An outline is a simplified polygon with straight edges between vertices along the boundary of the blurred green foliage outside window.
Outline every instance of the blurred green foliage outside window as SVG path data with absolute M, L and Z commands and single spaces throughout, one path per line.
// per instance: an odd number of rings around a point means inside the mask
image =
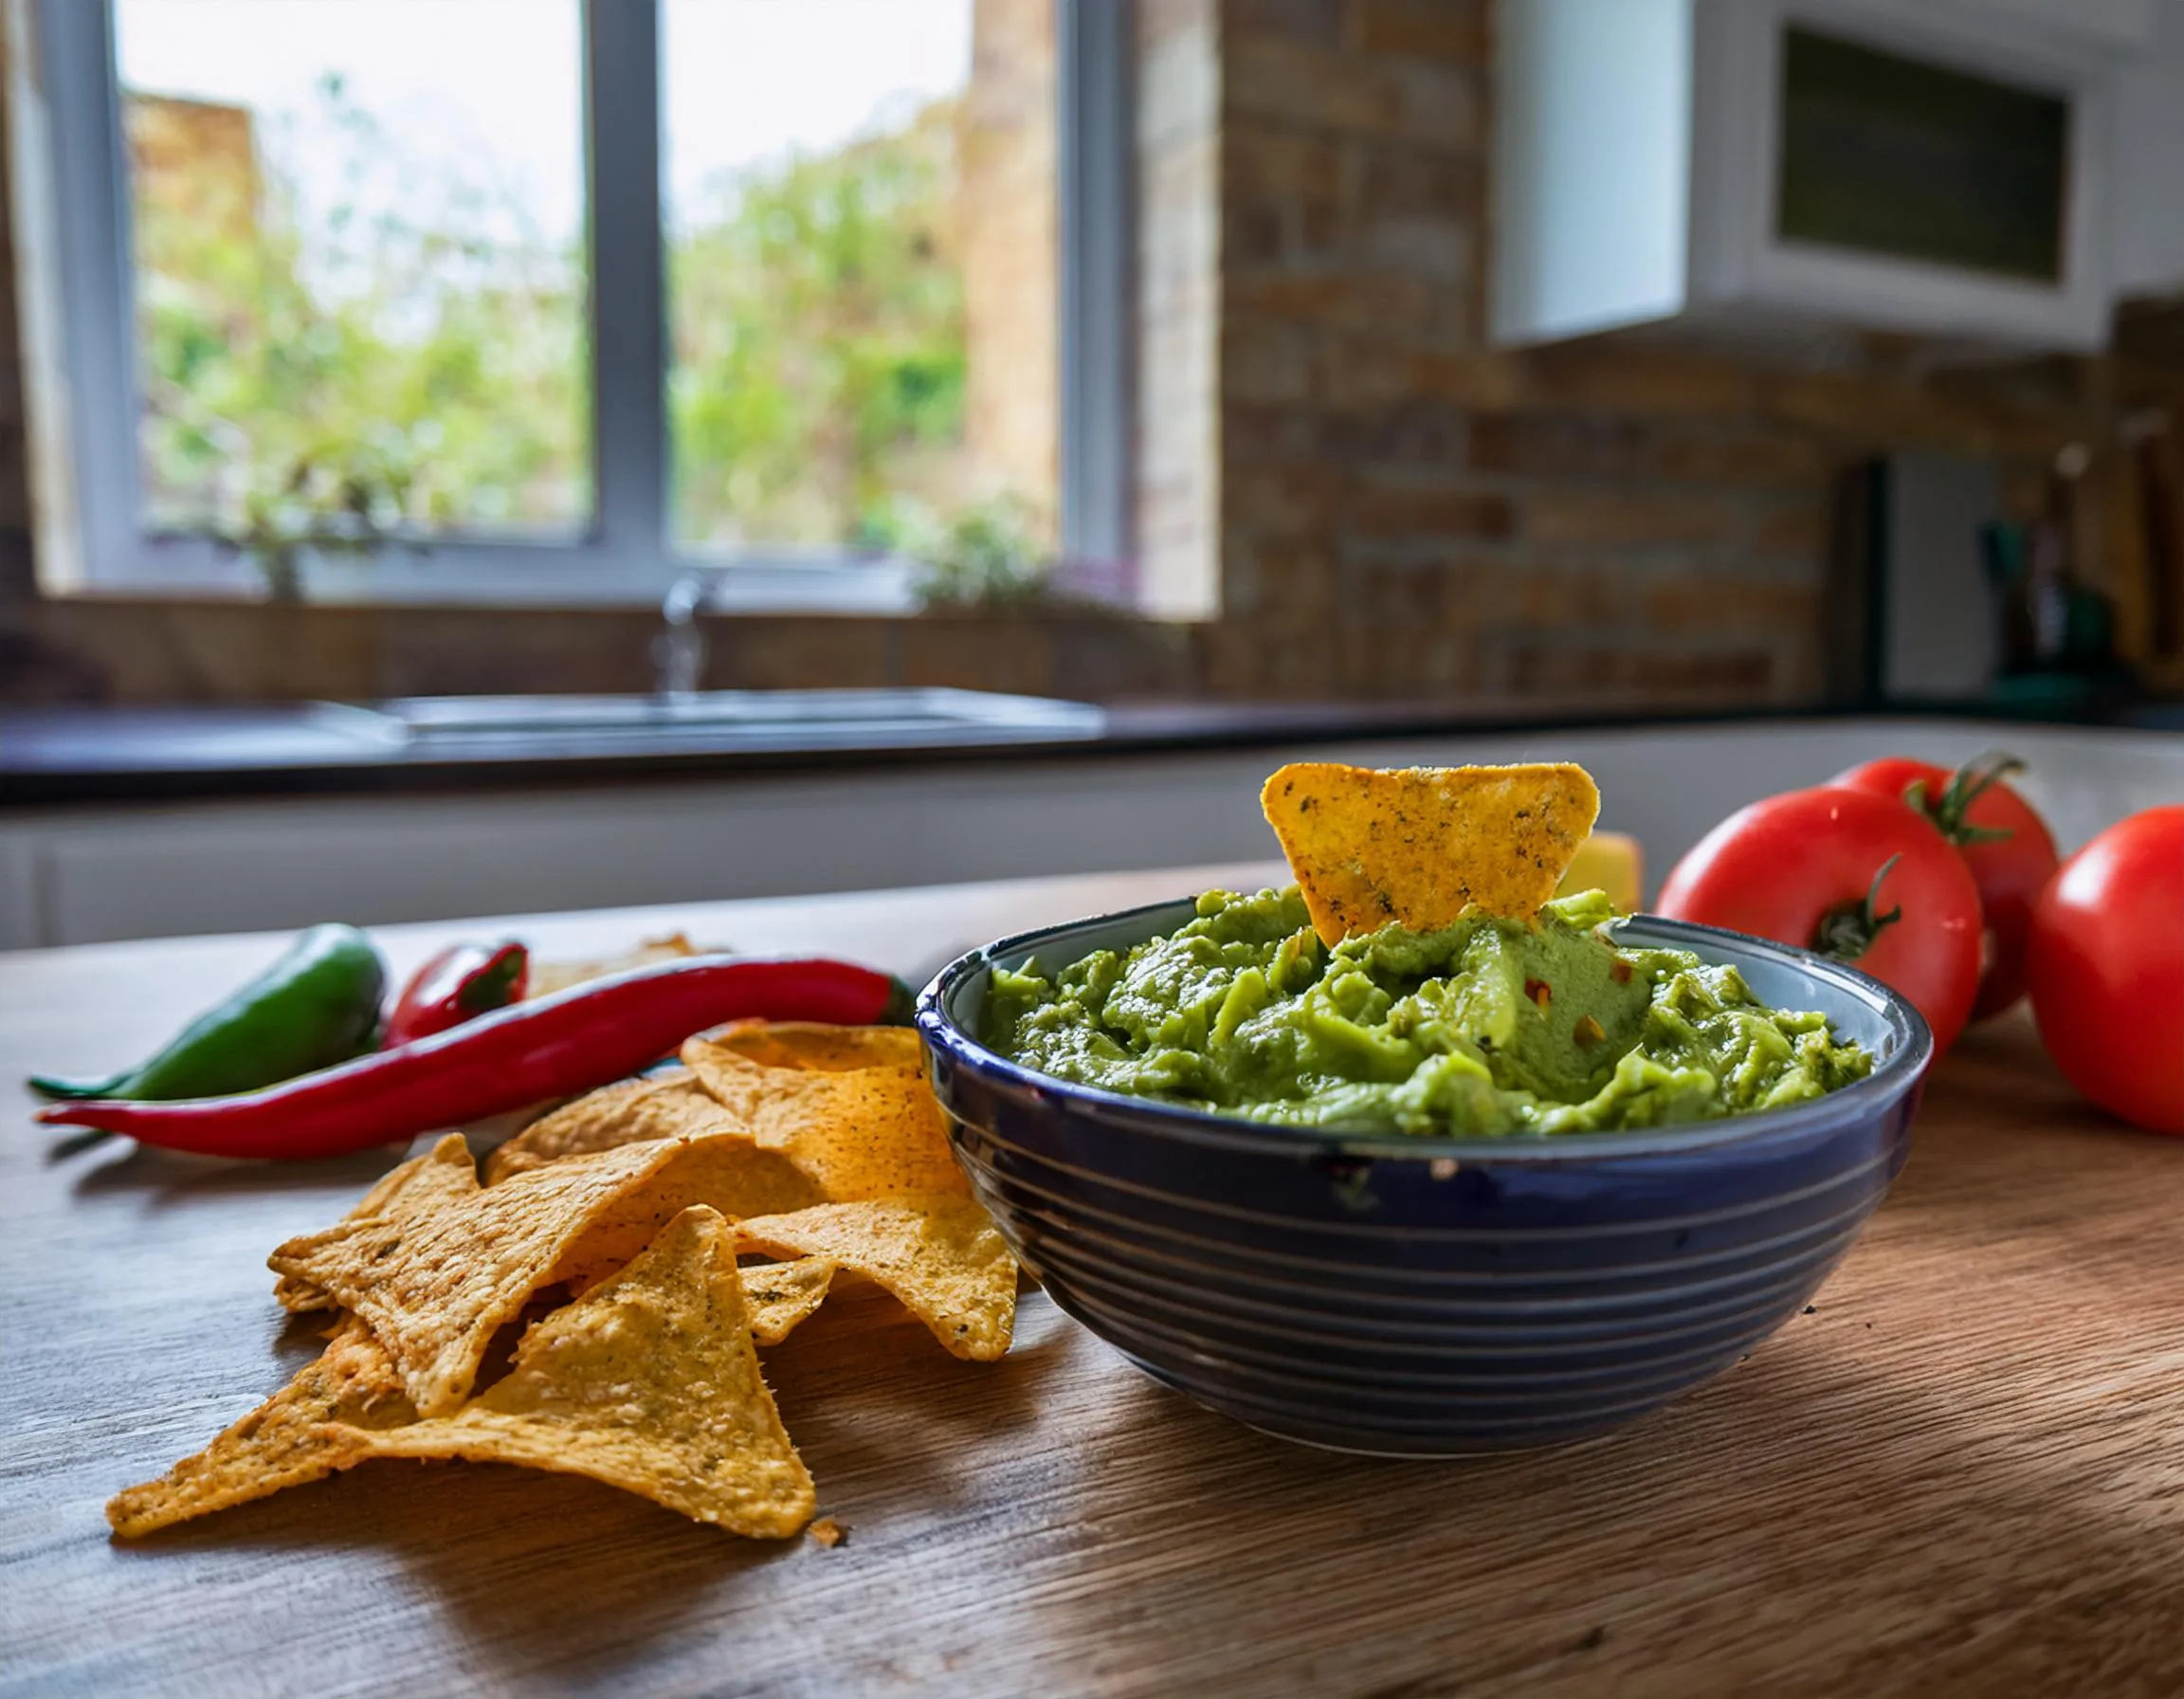
M 581 532 L 593 510 L 586 256 L 580 238 L 552 234 L 487 156 L 430 146 L 360 102 L 340 75 L 326 75 L 285 113 L 145 90 L 123 91 L 132 178 L 145 518 L 155 528 L 243 536 L 272 501 L 323 485 L 380 532 L 552 537 Z M 672 461 L 671 532 L 683 544 L 898 547 L 999 500 L 1015 504 L 1029 537 L 1050 536 L 1052 491 L 997 487 L 966 443 L 967 347 L 958 93 L 887 111 L 847 142 L 718 171 L 664 228 L 672 352 L 664 382 Z

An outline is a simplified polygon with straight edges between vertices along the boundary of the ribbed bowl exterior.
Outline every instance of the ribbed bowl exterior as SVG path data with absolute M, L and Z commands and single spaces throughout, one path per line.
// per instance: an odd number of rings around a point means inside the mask
M 1390 1454 L 1446 1455 L 1581 1439 L 1632 1420 L 1734 1362 L 1804 1305 L 1854 1238 L 1902 1164 L 1930 1040 L 1917 1014 L 1879 982 L 1837 964 L 1735 934 L 1642 916 L 1624 936 L 1732 963 L 1774 1005 L 1819 1010 L 1879 1058 L 1872 1078 L 1814 1103 L 1694 1126 L 1549 1140 L 1414 1140 L 1271 1127 L 1083 1088 L 1011 1065 L 975 1042 L 990 970 L 1037 958 L 1046 969 L 1174 929 L 1192 913 L 1188 900 L 1004 940 L 954 962 L 923 993 L 918 1015 L 959 1160 L 1011 1248 L 1063 1309 L 1161 1381 L 1257 1428 L 1306 1443 Z

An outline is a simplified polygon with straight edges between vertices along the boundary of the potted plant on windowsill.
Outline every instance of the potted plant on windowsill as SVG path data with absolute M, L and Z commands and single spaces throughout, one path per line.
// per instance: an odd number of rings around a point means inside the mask
M 313 557 L 371 557 L 392 543 L 423 553 L 422 526 L 445 516 L 444 502 L 424 484 L 410 458 L 373 445 L 325 443 L 270 468 L 253 466 L 241 491 L 232 518 L 213 532 L 218 542 L 246 558 L 264 580 L 269 600 L 285 604 L 302 601 L 304 566 Z
M 923 610 L 1021 612 L 1051 608 L 1057 600 L 1054 557 L 1039 539 L 1033 512 L 1026 502 L 1004 497 L 964 509 L 948 521 L 908 540 L 906 551 L 919 565 L 913 588 Z
M 1127 619 L 1135 616 L 1136 566 L 1125 557 L 1058 555 L 1048 539 L 1052 533 L 1036 506 L 1021 497 L 1004 495 L 956 511 L 945 521 L 927 518 L 875 531 L 875 541 L 918 565 L 911 585 L 920 612 L 927 614 L 1015 617 L 1066 616 L 1075 619 Z

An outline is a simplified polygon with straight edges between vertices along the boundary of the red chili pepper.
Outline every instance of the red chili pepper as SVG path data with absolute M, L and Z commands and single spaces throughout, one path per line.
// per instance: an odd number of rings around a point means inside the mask
M 467 942 L 454 945 L 428 960 L 407 983 L 386 1023 L 381 1048 L 391 1049 L 464 1023 L 483 1014 L 522 1000 L 528 981 L 528 952 L 521 942 L 510 941 L 495 946 Z
M 37 1116 L 43 1124 L 82 1125 L 127 1135 L 148 1144 L 210 1156 L 305 1160 L 343 1154 L 582 1092 L 633 1073 L 671 1051 L 687 1036 L 732 1020 L 754 1017 L 864 1025 L 906 1016 L 909 994 L 888 975 L 837 960 L 694 958 L 646 968 L 510 1007 L 429 1037 L 258 1091 L 231 1097 L 161 1103 L 94 1100 L 51 1105 Z

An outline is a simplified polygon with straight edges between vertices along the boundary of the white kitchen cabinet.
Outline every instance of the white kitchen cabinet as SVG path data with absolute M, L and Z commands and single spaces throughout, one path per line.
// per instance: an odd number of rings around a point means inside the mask
M 1284 758 L 1347 759 L 1378 766 L 1572 758 L 1587 764 L 1604 791 L 1603 825 L 1636 834 L 1657 876 L 1715 820 L 1760 795 L 1813 782 L 1873 754 L 1901 751 L 1952 763 L 1999 743 L 2034 762 L 2029 789 L 2066 844 L 2078 843 L 2115 817 L 2156 801 L 2184 799 L 2184 736 L 1925 722 L 1805 722 L 1649 729 L 1498 734 L 1176 755 L 892 765 L 852 772 L 552 790 L 36 810 L 0 815 L 0 946 L 22 947 L 203 932 L 298 927 L 326 918 L 370 923 L 759 896 L 1272 857 L 1277 850 L 1256 805 L 1260 781 Z
M 2104 345 L 2120 296 L 2184 287 L 2184 0 L 1517 0 L 1499 12 L 1491 323 L 1497 341 L 1517 346 L 1664 321 L 1811 332 L 1884 329 L 1982 348 L 2088 350 Z
M 2152 29 L 2125 60 L 2118 78 L 2114 111 L 2113 283 L 2120 295 L 2169 295 L 2184 289 L 2184 0 L 2157 0 Z

